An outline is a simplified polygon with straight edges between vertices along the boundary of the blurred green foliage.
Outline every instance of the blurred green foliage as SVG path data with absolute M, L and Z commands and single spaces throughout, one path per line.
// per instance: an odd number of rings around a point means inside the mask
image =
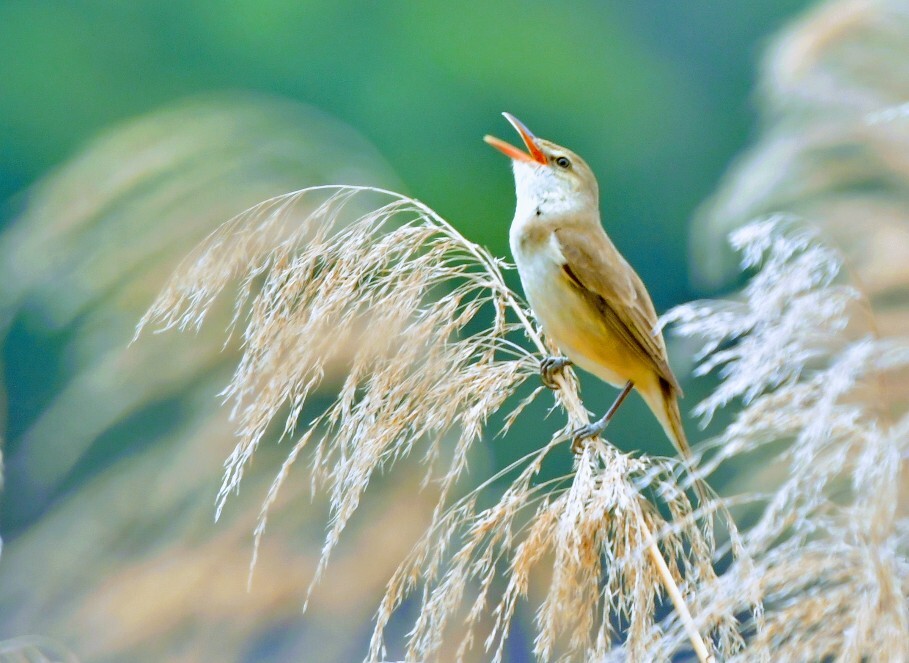
M 354 126 L 378 147 L 407 185 L 409 190 L 498 253 L 506 253 L 505 230 L 511 212 L 510 177 L 503 159 L 479 142 L 482 134 L 510 132 L 497 113 L 509 109 L 539 134 L 575 148 L 591 163 L 601 180 L 605 224 L 649 285 L 660 310 L 686 296 L 685 253 L 687 220 L 748 136 L 754 116 L 748 102 L 762 39 L 807 1 L 769 0 L 760 3 L 666 2 L 651 0 L 636 2 L 421 2 L 341 3 L 325 0 L 134 2 L 6 0 L 0 4 L 0 200 L 14 195 L 106 126 L 200 91 L 251 90 L 305 101 Z

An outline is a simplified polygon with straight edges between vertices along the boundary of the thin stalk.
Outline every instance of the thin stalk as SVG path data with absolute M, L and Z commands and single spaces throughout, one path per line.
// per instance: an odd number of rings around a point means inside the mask
M 680 619 L 697 656 L 701 663 L 714 663 L 715 659 L 708 649 L 696 626 L 692 616 L 677 584 L 672 577 L 670 570 L 649 529 L 642 519 L 641 526 L 643 532 L 648 538 L 647 551 L 656 567 L 666 590 Z

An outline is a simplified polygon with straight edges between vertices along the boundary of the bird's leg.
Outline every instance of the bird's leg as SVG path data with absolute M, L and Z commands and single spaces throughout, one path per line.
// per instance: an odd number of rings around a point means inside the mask
M 581 427 L 573 432 L 572 450 L 575 454 L 579 454 L 583 450 L 582 443 L 585 439 L 593 438 L 601 434 L 607 427 L 611 419 L 633 388 L 634 384 L 632 381 L 628 381 L 614 402 L 604 416 L 599 420 Z
M 546 356 L 540 362 L 540 374 L 542 383 L 548 388 L 552 390 L 557 390 L 558 386 L 554 379 L 555 375 L 565 367 L 572 364 L 571 360 L 566 357 L 558 356 Z

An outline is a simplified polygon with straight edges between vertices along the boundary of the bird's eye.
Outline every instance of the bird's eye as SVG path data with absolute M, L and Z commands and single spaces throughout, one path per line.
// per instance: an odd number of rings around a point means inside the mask
M 571 164 L 568 158 L 564 156 L 560 156 L 555 159 L 556 165 L 564 169 L 568 169 Z

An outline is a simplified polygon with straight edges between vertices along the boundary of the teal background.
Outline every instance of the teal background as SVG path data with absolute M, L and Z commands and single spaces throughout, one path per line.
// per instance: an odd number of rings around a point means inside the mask
M 754 113 L 749 102 L 762 40 L 805 3 L 801 0 L 773 0 L 759 3 L 667 2 L 428 2 L 343 3 L 310 1 L 216 2 L 57 2 L 33 1 L 0 3 L 0 198 L 8 200 L 107 126 L 193 94 L 213 90 L 250 90 L 309 102 L 356 128 L 389 160 L 410 193 L 427 202 L 477 240 L 501 254 L 507 251 L 505 227 L 512 211 L 508 171 L 499 157 L 478 141 L 487 132 L 510 138 L 510 128 L 497 114 L 506 109 L 521 118 L 538 134 L 574 148 L 592 165 L 601 182 L 605 225 L 650 286 L 660 310 L 690 295 L 684 276 L 687 220 L 753 130 Z

